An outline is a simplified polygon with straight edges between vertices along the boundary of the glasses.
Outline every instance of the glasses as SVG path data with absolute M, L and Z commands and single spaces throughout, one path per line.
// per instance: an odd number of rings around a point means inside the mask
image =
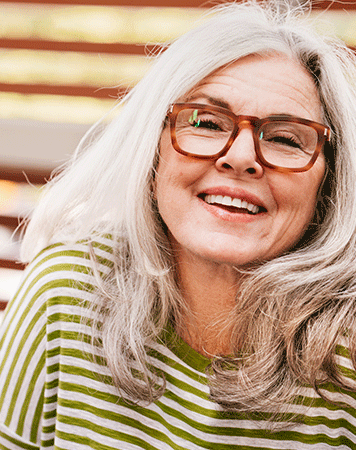
M 305 119 L 285 115 L 273 116 L 261 119 L 253 116 L 236 115 L 227 109 L 215 106 L 191 103 L 177 103 L 170 106 L 167 116 L 170 122 L 171 141 L 174 149 L 181 154 L 195 158 L 215 160 L 227 153 L 242 128 L 252 129 L 256 154 L 259 161 L 263 166 L 282 172 L 301 172 L 309 170 L 313 166 L 325 143 L 330 140 L 330 129 L 322 124 Z

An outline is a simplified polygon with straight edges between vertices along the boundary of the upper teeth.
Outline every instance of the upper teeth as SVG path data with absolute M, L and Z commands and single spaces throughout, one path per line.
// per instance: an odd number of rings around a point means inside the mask
M 260 208 L 256 205 L 252 204 L 240 199 L 227 196 L 217 195 L 206 195 L 204 200 L 208 203 L 211 204 L 220 204 L 228 206 L 233 206 L 233 207 L 246 209 L 252 213 L 254 214 L 258 213 L 259 209 Z

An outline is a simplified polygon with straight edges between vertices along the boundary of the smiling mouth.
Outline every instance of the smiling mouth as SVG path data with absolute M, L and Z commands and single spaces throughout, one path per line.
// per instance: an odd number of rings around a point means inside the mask
M 233 198 L 229 196 L 204 194 L 200 196 L 207 204 L 213 204 L 234 213 L 245 213 L 255 215 L 262 212 L 266 212 L 266 208 L 258 206 L 241 199 L 237 198 Z

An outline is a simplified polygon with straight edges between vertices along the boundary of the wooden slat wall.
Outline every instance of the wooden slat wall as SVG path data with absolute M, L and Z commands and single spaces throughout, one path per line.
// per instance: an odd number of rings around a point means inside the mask
M 145 55 L 151 48 L 144 42 L 140 44 L 127 44 L 119 42 L 111 43 L 83 42 L 78 42 L 57 40 L 6 38 L 0 38 L 0 48 L 13 49 L 40 50 L 67 52 L 73 52 L 99 54 L 122 55 Z M 96 98 L 111 98 L 115 97 L 128 90 L 125 86 L 120 89 L 114 89 L 106 88 L 102 91 L 100 83 L 95 86 L 79 85 L 75 84 L 62 86 L 62 85 L 45 84 L 0 83 L 0 92 L 10 92 L 24 94 L 62 95 L 67 96 L 80 96 Z M 171 0 L 168 2 L 157 0 L 143 0 L 123 1 L 119 2 L 108 0 L 60 0 L 55 2 L 55 6 L 62 5 L 73 6 L 77 5 L 92 6 L 131 7 L 187 7 L 192 8 L 197 7 L 201 7 L 202 0 Z M 12 4 L 43 5 L 53 5 L 54 1 L 29 0 L 25 1 L 19 0 L 11 1 Z M 0 12 L 1 10 L 1 3 L 8 3 L 0 0 Z
M 0 48 L 9 49 L 44 50 L 50 51 L 90 53 L 95 54 L 126 55 L 144 55 L 147 50 L 144 44 L 140 45 L 120 43 L 121 42 L 109 43 L 85 42 L 62 41 L 38 39 L 0 38 Z M 99 89 L 100 85 L 96 86 L 80 85 L 75 84 L 69 85 L 58 85 L 42 83 L 20 83 L 0 82 L 0 92 L 8 92 L 26 94 L 58 95 L 69 96 L 79 96 L 97 98 L 113 98 L 127 89 L 124 85 L 120 90 L 111 88 Z M 200 0 L 130 0 L 117 2 L 113 0 L 60 0 L 55 2 L 56 5 L 63 5 L 106 6 L 115 7 L 119 6 L 140 7 L 187 7 L 191 8 L 198 7 L 202 8 L 213 5 L 216 2 Z M 324 1 L 316 2 L 316 9 L 344 10 L 347 11 L 356 9 L 356 5 L 355 1 L 347 0 L 340 2 L 332 2 Z M 10 3 L 16 4 L 39 5 L 50 5 L 54 4 L 53 0 L 15 0 Z M 7 3 L 0 0 L 0 11 L 1 9 L 1 3 Z

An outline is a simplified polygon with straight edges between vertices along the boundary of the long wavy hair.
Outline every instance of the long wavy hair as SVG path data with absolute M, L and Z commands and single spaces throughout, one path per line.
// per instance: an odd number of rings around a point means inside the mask
M 280 413 L 297 393 L 302 383 L 308 383 L 321 393 L 320 384 L 327 380 L 345 388 L 353 389 L 339 371 L 335 359 L 335 346 L 341 336 L 347 336 L 354 364 L 356 341 L 354 321 L 356 306 L 355 264 L 356 246 L 356 99 L 355 91 L 356 63 L 352 52 L 339 42 L 316 35 L 301 16 L 300 8 L 289 7 L 288 3 L 275 1 L 262 3 L 251 1 L 221 5 L 216 8 L 193 29 L 169 45 L 157 58 L 150 72 L 119 103 L 121 114 L 103 131 L 97 126 L 84 139 L 74 159 L 62 173 L 53 180 L 34 214 L 23 243 L 23 257 L 29 259 L 42 247 L 58 240 L 73 241 L 108 233 L 113 237 L 115 264 L 109 277 L 102 281 L 93 256 L 93 269 L 97 276 L 97 300 L 92 334 L 97 335 L 96 325 L 101 321 L 100 338 L 103 354 L 118 388 L 133 398 L 152 401 L 161 396 L 165 386 L 159 386 L 148 370 L 147 346 L 156 340 L 169 321 L 179 321 L 183 309 L 187 309 L 176 282 L 170 245 L 152 195 L 152 183 L 158 158 L 158 147 L 168 107 L 214 70 L 250 54 L 284 54 L 296 60 L 309 71 L 318 89 L 326 123 L 332 128 L 332 142 L 325 150 L 328 172 L 320 193 L 315 222 L 300 244 L 289 252 L 250 270 L 239 288 L 235 310 L 227 319 L 233 326 L 232 346 L 238 351 L 236 358 L 214 358 L 208 373 L 212 399 L 228 408 L 239 411 L 263 411 L 266 407 Z M 131 372 L 132 361 L 144 376 L 138 377 Z

